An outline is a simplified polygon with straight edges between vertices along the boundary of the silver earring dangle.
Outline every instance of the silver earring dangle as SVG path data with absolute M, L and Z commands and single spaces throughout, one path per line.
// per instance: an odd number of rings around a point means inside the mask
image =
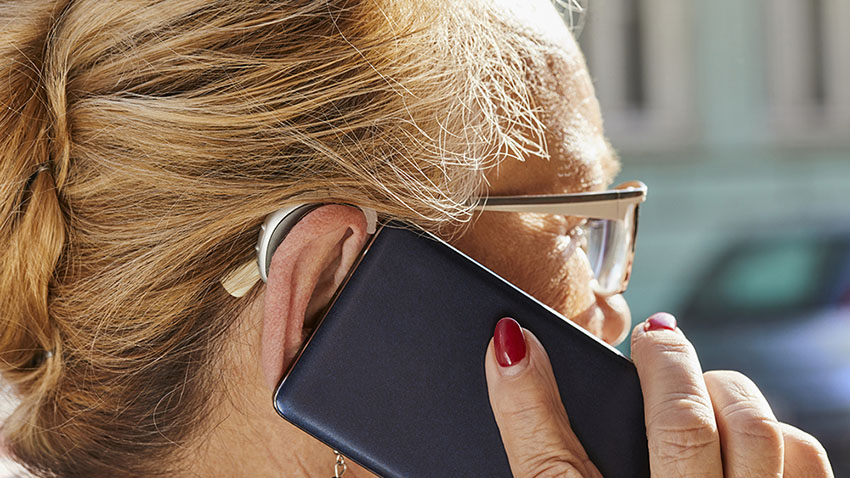
M 340 454 L 337 450 L 333 450 L 335 455 L 334 476 L 331 478 L 339 478 L 343 476 L 347 469 L 347 464 L 346 466 L 345 460 L 342 454 Z

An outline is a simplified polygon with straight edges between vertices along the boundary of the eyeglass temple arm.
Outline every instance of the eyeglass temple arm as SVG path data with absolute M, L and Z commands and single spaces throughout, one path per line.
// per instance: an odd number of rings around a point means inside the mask
M 560 203 L 542 203 L 541 200 L 545 197 L 528 197 L 496 198 L 482 199 L 474 208 L 474 210 L 504 212 L 537 213 L 574 216 L 616 220 L 624 220 L 631 208 L 644 200 L 645 196 L 626 197 L 603 199 L 582 202 Z M 545 199 L 554 200 L 554 197 Z

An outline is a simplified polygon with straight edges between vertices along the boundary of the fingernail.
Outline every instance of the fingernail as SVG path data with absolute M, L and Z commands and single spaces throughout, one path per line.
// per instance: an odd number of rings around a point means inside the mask
M 644 327 L 644 331 L 651 331 L 663 329 L 672 330 L 676 330 L 677 324 L 675 317 L 668 313 L 661 312 L 654 314 L 646 320 Z
M 513 318 L 506 317 L 499 320 L 494 331 L 494 348 L 496 359 L 500 366 L 505 367 L 511 366 L 522 360 L 526 354 L 526 344 L 522 330 L 517 322 Z

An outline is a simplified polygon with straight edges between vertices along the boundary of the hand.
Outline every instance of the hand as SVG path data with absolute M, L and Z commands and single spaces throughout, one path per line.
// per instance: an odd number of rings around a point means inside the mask
M 678 477 L 735 478 L 752 477 L 819 478 L 834 477 L 823 447 L 811 436 L 795 428 L 777 421 L 764 397 L 752 381 L 740 373 L 727 371 L 702 372 L 694 348 L 676 326 L 673 316 L 664 313 L 655 315 L 635 328 L 632 335 L 632 356 L 638 371 L 643 392 L 652 477 Z M 511 319 L 502 319 L 486 353 L 485 367 L 491 404 L 514 476 L 520 478 L 547 478 L 552 477 L 589 478 L 602 476 L 589 459 L 570 427 L 546 352 L 535 336 Z

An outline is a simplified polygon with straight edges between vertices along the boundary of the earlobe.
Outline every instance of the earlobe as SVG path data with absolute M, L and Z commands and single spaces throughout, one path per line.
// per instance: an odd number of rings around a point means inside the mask
M 272 259 L 264 297 L 262 345 L 262 366 L 267 383 L 274 389 L 280 380 L 285 367 L 297 352 L 301 344 L 305 320 L 325 308 L 337 288 L 346 276 L 367 240 L 367 222 L 363 212 L 354 207 L 341 205 L 324 205 L 310 212 L 295 225 L 278 248 Z

